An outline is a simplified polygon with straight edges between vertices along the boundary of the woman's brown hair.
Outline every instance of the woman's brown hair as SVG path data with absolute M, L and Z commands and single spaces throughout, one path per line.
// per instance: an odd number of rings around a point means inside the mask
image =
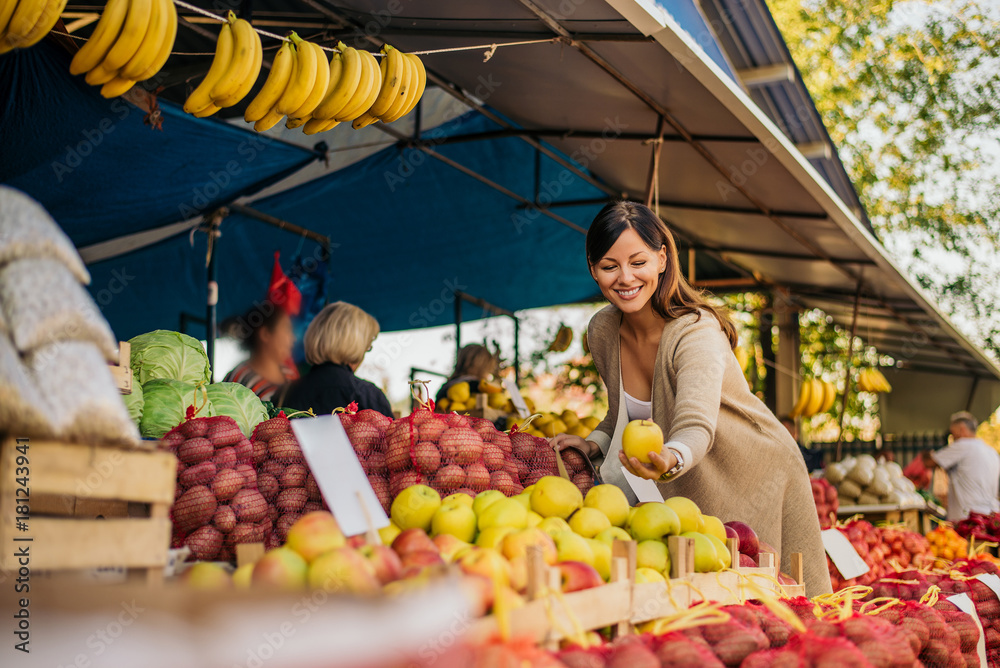
M 654 313 L 665 319 L 675 319 L 686 314 L 708 312 L 716 318 L 733 348 L 738 344 L 736 328 L 724 310 L 710 303 L 701 292 L 691 287 L 681 272 L 675 240 L 664 222 L 646 205 L 629 201 L 618 201 L 604 206 L 591 224 L 586 237 L 586 252 L 588 264 L 591 268 L 603 258 L 625 230 L 633 229 L 651 250 L 658 251 L 662 247 L 666 247 L 667 261 L 666 269 L 660 276 L 657 288 L 651 301 Z
M 482 344 L 469 344 L 460 349 L 457 355 L 455 368 L 449 380 L 465 376 L 471 376 L 482 379 L 498 372 L 498 357 Z

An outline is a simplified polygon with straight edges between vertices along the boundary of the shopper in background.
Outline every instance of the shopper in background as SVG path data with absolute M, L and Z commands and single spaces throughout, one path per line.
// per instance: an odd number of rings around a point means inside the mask
M 335 409 L 356 402 L 359 410 L 370 409 L 375 410 L 391 418 L 393 414 L 388 400 L 383 392 L 371 382 L 358 378 L 355 373 L 381 330 L 376 319 L 358 307 L 344 302 L 336 302 L 323 308 L 309 326 L 304 337 L 304 348 L 307 362 L 313 366 L 302 379 L 291 384 L 279 404 L 301 410 L 311 410 L 318 415 L 331 413 Z
M 267 300 L 251 309 L 242 316 L 224 322 L 221 329 L 227 335 L 237 339 L 250 356 L 225 375 L 224 381 L 238 383 L 248 387 L 264 401 L 271 401 L 278 387 L 299 377 L 298 371 L 291 362 L 292 351 L 295 341 L 291 318 L 286 310 Z
M 949 485 L 947 507 L 947 521 L 956 522 L 967 518 L 971 512 L 989 514 L 1000 511 L 998 496 L 1000 492 L 1000 454 L 976 436 L 977 421 L 972 414 L 964 411 L 951 415 L 949 431 L 952 437 L 952 444 L 938 451 L 925 451 L 922 456 L 924 465 L 930 469 L 937 465 L 949 475 Z
M 781 423 L 796 442 L 808 470 L 813 471 L 823 468 L 823 453 L 821 449 L 817 448 L 808 448 L 799 441 L 799 432 L 794 418 L 786 415 L 780 418 Z
M 439 402 L 442 398 L 446 397 L 448 389 L 457 383 L 468 382 L 470 386 L 470 394 L 480 393 L 479 383 L 488 379 L 499 372 L 499 363 L 496 354 L 490 351 L 486 346 L 478 344 L 470 344 L 461 348 L 457 356 L 455 368 L 452 374 L 438 392 L 435 400 Z
M 634 505 L 639 499 L 626 472 L 655 483 L 662 497 L 682 496 L 692 499 L 703 512 L 728 520 L 745 521 L 782 556 L 786 573 L 791 553 L 803 553 L 807 597 L 830 592 L 831 584 L 808 474 L 795 442 L 778 420 L 750 390 L 733 350 L 737 342 L 736 329 L 726 312 L 688 284 L 682 271 L 675 240 L 663 220 L 646 205 L 625 201 L 605 205 L 589 227 L 586 240 L 586 260 L 593 278 L 609 304 L 591 319 L 587 336 L 593 359 L 608 390 L 608 415 L 586 440 L 576 435 L 558 435 L 551 441 L 556 448 L 575 447 L 595 459 L 605 483 L 615 484 Z M 653 420 L 663 432 L 664 442 L 659 452 L 649 452 L 650 465 L 622 453 L 622 436 L 628 422 L 640 419 Z

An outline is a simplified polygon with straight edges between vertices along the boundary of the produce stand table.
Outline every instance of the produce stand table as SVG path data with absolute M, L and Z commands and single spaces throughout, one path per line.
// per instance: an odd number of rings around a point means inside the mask
M 20 565 L 14 547 L 28 547 L 31 571 L 63 571 L 115 567 L 139 570 L 152 585 L 163 581 L 163 569 L 167 563 L 171 529 L 168 513 L 174 500 L 177 460 L 172 454 L 157 450 L 150 443 L 132 449 L 41 440 L 8 438 L 0 443 L 0 542 L 5 548 L 0 554 L 0 570 L 17 571 Z
M 879 504 L 877 505 L 856 505 L 840 506 L 836 514 L 841 517 L 850 517 L 854 515 L 863 515 L 865 519 L 873 524 L 882 522 L 891 523 L 904 523 L 907 529 L 926 535 L 932 528 L 930 518 L 932 514 L 926 504 L 918 505 L 899 506 L 887 504 Z

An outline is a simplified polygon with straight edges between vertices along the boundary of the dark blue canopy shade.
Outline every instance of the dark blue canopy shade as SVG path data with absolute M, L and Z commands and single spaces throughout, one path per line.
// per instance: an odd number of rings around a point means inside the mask
M 80 247 L 183 220 L 272 183 L 317 158 L 311 151 L 211 119 L 196 119 L 169 103 L 161 102 L 162 132 L 144 124 L 145 112 L 122 99 L 106 100 L 82 78 L 69 75 L 69 54 L 47 40 L 31 48 L 0 55 L 0 90 L 6 92 L 0 103 L 0 182 L 21 190 L 41 202 Z

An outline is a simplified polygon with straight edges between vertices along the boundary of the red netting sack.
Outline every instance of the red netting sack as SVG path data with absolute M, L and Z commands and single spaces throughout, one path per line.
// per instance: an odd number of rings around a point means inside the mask
M 916 652 L 907 634 L 896 627 L 891 621 L 876 615 L 860 614 L 855 613 L 845 619 L 830 618 L 820 619 L 807 623 L 807 629 L 814 635 L 825 637 L 841 637 L 853 643 L 874 668 L 913 668 L 917 659 Z
M 715 656 L 726 666 L 739 666 L 746 657 L 753 653 L 770 647 L 770 641 L 761 629 L 755 617 L 747 617 L 748 622 L 734 616 L 725 622 L 702 625 L 684 630 L 683 634 L 695 643 L 705 643 Z
M 713 652 L 710 646 L 703 640 L 695 640 L 681 632 L 673 632 L 654 636 L 646 636 L 649 646 L 659 661 L 660 668 L 721 668 L 725 665 Z
M 974 576 L 981 574 L 993 574 L 1000 575 L 1000 569 L 996 564 L 989 560 L 970 557 L 960 559 L 953 562 L 951 568 L 965 575 Z
M 728 606 L 722 609 L 745 623 L 755 622 L 767 638 L 771 649 L 782 648 L 797 631 L 790 624 L 773 613 L 763 604 L 753 601 L 749 601 L 741 606 Z
M 915 571 L 908 571 L 899 574 L 881 579 L 871 584 L 872 593 L 867 596 L 866 600 L 886 598 L 891 598 L 909 601 L 915 601 L 920 599 L 930 586 L 925 575 Z
M 741 668 L 841 668 L 846 666 L 852 668 L 873 668 L 865 656 L 855 645 L 845 638 L 817 636 L 811 633 L 800 633 L 791 638 L 785 646 L 779 649 L 768 649 L 751 654 L 741 663 Z
M 958 631 L 947 624 L 941 612 L 932 607 L 916 601 L 905 601 L 902 605 L 878 615 L 887 621 L 893 622 L 917 639 L 912 642 L 920 647 L 918 658 L 927 668 L 945 668 L 949 666 L 965 666 L 965 660 L 962 654 L 962 639 Z
M 973 659 L 978 666 L 978 654 L 977 647 L 981 636 L 979 628 L 971 616 L 958 608 L 952 603 L 942 599 L 935 604 L 934 609 L 941 614 L 942 619 L 946 626 L 957 633 L 959 641 L 959 651 L 963 656 L 966 663 Z
M 237 523 L 238 503 L 249 495 L 256 495 L 256 481 L 251 440 L 244 436 L 236 422 L 228 416 L 189 419 L 165 434 L 161 445 L 178 457 L 177 484 L 171 515 L 173 528 L 172 547 L 187 546 L 196 560 L 229 560 L 234 557 L 226 539 Z

